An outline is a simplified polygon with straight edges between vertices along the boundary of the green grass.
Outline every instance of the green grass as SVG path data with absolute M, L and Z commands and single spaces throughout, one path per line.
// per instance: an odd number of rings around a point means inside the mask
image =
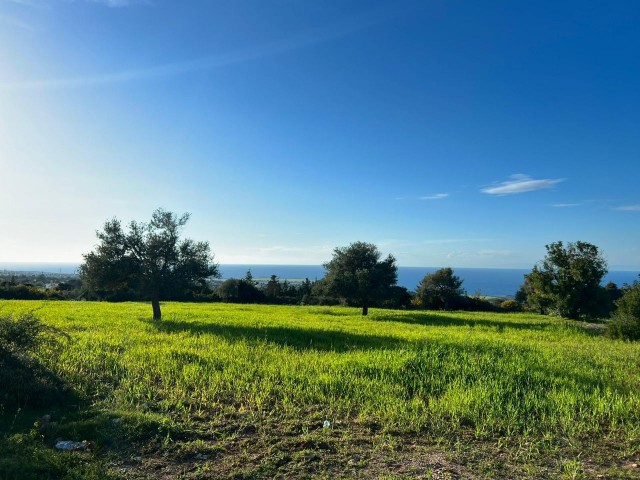
M 153 323 L 149 305 L 136 303 L 42 302 L 0 301 L 1 315 L 30 311 L 71 336 L 62 356 L 48 367 L 74 389 L 75 396 L 64 405 L 50 408 L 54 426 L 31 426 L 41 412 L 2 411 L 0 472 L 21 470 L 24 478 L 91 478 L 156 478 L 160 471 L 169 478 L 375 477 L 384 478 L 511 477 L 528 478 L 637 478 L 640 442 L 640 344 L 610 340 L 573 322 L 527 314 L 413 312 L 374 310 L 364 319 L 358 309 L 166 303 L 163 322 Z M 90 441 L 91 452 L 69 454 L 50 449 L 56 437 Z M 17 456 L 16 446 L 22 444 L 29 455 Z

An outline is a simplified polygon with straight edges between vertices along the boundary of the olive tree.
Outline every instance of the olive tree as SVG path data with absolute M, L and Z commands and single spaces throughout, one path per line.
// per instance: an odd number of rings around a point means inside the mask
M 454 274 L 452 268 L 442 268 L 432 273 L 425 275 L 416 289 L 416 299 L 418 304 L 423 307 L 429 309 L 451 310 L 460 307 L 466 293 L 462 286 L 463 280 Z
M 323 265 L 326 271 L 324 283 L 328 292 L 362 307 L 362 315 L 366 316 L 371 305 L 387 297 L 391 289 L 397 282 L 397 271 L 396 260 L 392 255 L 388 255 L 385 259 L 381 260 L 382 256 L 375 245 L 363 242 L 355 242 L 346 247 L 335 248 L 332 260 Z
M 80 267 L 80 274 L 84 287 L 90 291 L 131 291 L 151 301 L 154 320 L 161 320 L 160 300 L 169 296 L 184 292 L 203 284 L 207 278 L 219 276 L 218 266 L 214 263 L 208 242 L 180 238 L 180 233 L 190 216 L 187 212 L 179 217 L 174 213 L 158 208 L 153 214 L 149 223 L 131 221 L 127 231 L 123 229 L 120 221 L 116 218 L 106 221 L 102 231 L 95 232 L 100 241 L 93 251 L 84 255 L 84 262 Z
M 597 246 L 586 242 L 579 241 L 574 243 L 570 242 L 565 246 L 562 242 L 555 242 L 546 246 L 547 253 L 540 266 L 535 266 L 530 274 L 525 276 L 525 284 L 520 288 L 528 306 L 543 313 L 555 313 L 564 317 L 573 319 L 593 317 L 601 314 L 605 305 L 606 292 L 601 286 L 602 279 L 607 272 L 607 264 Z

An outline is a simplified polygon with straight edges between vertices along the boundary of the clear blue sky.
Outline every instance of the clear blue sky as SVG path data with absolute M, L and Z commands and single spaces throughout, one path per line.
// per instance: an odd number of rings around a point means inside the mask
M 109 218 L 146 220 L 156 207 L 193 214 L 184 235 L 210 242 L 218 262 L 317 264 L 330 259 L 332 249 L 358 240 L 373 242 L 404 266 L 529 267 L 545 255 L 544 245 L 557 240 L 591 242 L 602 248 L 611 268 L 640 269 L 640 2 L 387 1 L 245 0 L 241 1 L 95 0 L 0 0 L 0 261 L 76 262 L 95 245 L 95 231 Z

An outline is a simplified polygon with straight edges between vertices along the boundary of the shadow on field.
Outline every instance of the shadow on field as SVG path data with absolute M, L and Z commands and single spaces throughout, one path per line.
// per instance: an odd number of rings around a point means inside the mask
M 336 311 L 335 309 L 329 308 L 316 308 L 314 309 L 310 309 L 309 312 L 310 313 L 317 315 L 341 316 L 349 316 L 353 315 L 353 313 L 349 311 Z
M 278 327 L 258 327 L 214 324 L 195 322 L 184 322 L 173 320 L 168 320 L 153 324 L 159 331 L 168 333 L 185 332 L 200 334 L 221 336 L 229 341 L 249 340 L 254 341 L 265 341 L 279 345 L 301 350 L 310 350 L 343 352 L 355 350 L 401 348 L 412 343 L 392 336 L 368 335 L 362 335 L 340 331 L 300 328 Z
M 422 313 L 415 312 L 409 315 L 402 315 L 384 314 L 373 317 L 376 321 L 395 322 L 429 326 L 472 327 L 489 327 L 496 328 L 500 331 L 510 328 L 521 330 L 544 330 L 556 328 L 554 324 L 550 323 L 524 322 L 518 322 L 498 321 L 480 318 L 471 320 L 442 315 L 435 315 L 426 312 Z
M 41 408 L 72 402 L 77 403 L 78 399 L 71 386 L 55 373 L 38 362 L 30 358 L 23 358 L 16 356 L 8 356 L 0 359 L 0 400 L 0 408 L 9 410 L 22 407 Z

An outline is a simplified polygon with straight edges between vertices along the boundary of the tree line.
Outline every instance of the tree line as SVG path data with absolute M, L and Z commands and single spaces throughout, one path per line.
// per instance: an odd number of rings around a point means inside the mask
M 606 261 L 597 246 L 581 241 L 565 244 L 558 242 L 548 244 L 546 257 L 527 274 L 514 300 L 484 299 L 477 295 L 469 297 L 463 287 L 463 280 L 450 268 L 443 268 L 424 276 L 414 292 L 397 285 L 397 265 L 394 255 L 383 256 L 374 244 L 357 241 L 347 246 L 335 248 L 331 259 L 323 265 L 326 272 L 325 277 L 319 280 L 294 283 L 280 280 L 274 275 L 266 282 L 256 282 L 249 271 L 244 278 L 212 283 L 221 275 L 208 243 L 180 237 L 190 214 L 178 215 L 158 208 L 148 223 L 132 221 L 125 230 L 118 219 L 107 220 L 102 230 L 96 232 L 99 242 L 94 250 L 84 255 L 84 261 L 79 270 L 81 298 L 112 301 L 143 300 L 151 302 L 154 320 L 162 319 L 160 300 L 210 301 L 312 305 L 329 305 L 340 304 L 360 307 L 365 317 L 371 307 L 392 308 L 415 308 L 445 310 L 522 310 L 555 315 L 571 319 L 590 320 L 608 317 L 613 313 L 618 335 L 629 338 L 640 335 L 640 286 L 638 282 L 618 288 L 615 284 L 600 286 L 607 271 Z M 18 285 L 7 285 L 5 281 L 0 287 L 0 299 L 19 291 Z M 23 290 L 22 294 L 35 296 L 35 290 Z M 71 287 L 66 284 L 67 294 L 59 297 L 68 298 Z M 56 294 L 46 293 L 52 299 Z
M 243 279 L 228 279 L 214 286 L 212 280 L 220 277 L 219 267 L 214 263 L 208 243 L 179 238 L 181 230 L 189 219 L 188 213 L 179 217 L 173 213 L 160 209 L 154 212 L 149 223 L 131 222 L 126 230 L 118 219 L 108 220 L 101 231 L 97 232 L 99 243 L 93 251 L 84 255 L 84 261 L 79 270 L 83 288 L 82 294 L 86 299 L 121 301 L 126 300 L 144 300 L 151 301 L 154 319 L 161 320 L 160 300 L 215 301 L 242 303 L 265 303 L 311 305 L 334 305 L 339 304 L 361 307 L 363 316 L 367 315 L 370 307 L 492 310 L 499 307 L 478 297 L 468 297 L 461 287 L 462 282 L 449 267 L 426 275 L 414 293 L 397 284 L 397 260 L 391 255 L 383 258 L 375 245 L 364 242 L 355 242 L 346 247 L 335 248 L 332 259 L 323 265 L 327 273 L 323 279 L 311 281 L 307 279 L 300 283 L 282 282 L 274 275 L 265 283 L 256 282 L 249 271 Z

